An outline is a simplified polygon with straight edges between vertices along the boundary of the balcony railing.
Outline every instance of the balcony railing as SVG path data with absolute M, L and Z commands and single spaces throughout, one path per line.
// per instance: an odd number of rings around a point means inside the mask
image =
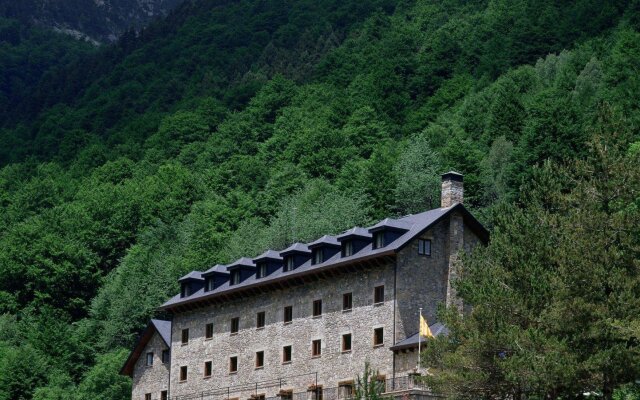
M 247 400 L 251 399 L 258 400 L 349 400 L 355 395 L 356 383 L 350 386 L 343 386 L 326 388 L 318 385 L 317 373 L 311 373 L 286 377 L 249 384 L 224 387 L 187 395 L 171 397 L 171 400 L 225 400 L 232 399 Z M 430 393 L 427 387 L 413 376 L 409 375 L 383 380 L 382 390 L 381 394 L 412 390 L 419 390 Z M 280 394 L 266 398 L 260 393 L 267 389 L 273 389 L 279 388 Z M 289 390 L 283 391 L 283 388 L 308 386 L 307 391 L 295 392 Z M 440 396 L 431 395 L 435 398 Z

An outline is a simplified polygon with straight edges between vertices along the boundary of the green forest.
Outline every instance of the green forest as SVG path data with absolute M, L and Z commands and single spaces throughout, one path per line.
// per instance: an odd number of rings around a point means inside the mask
M 139 32 L 129 31 L 114 45 L 100 47 L 0 18 L 0 400 L 129 400 L 131 380 L 118 374 L 137 336 L 164 301 L 178 292 L 177 279 L 186 273 L 329 233 L 439 206 L 440 174 L 453 169 L 465 175 L 465 204 L 492 233 L 492 244 L 464 262 L 469 275 L 460 284 L 461 297 L 478 308 L 475 317 L 462 320 L 450 310 L 441 310 L 454 339 L 430 345 L 425 358 L 444 373 L 434 379 L 462 398 L 575 398 L 582 387 L 619 399 L 640 398 L 635 379 L 640 378 L 640 184 L 640 1 L 474 0 L 277 0 L 188 0 L 169 15 Z M 490 288 L 492 279 L 507 282 L 512 291 Z M 468 365 L 486 366 L 488 373 L 471 373 Z M 561 323 L 574 318 L 573 332 Z M 592 193 L 614 193 L 604 199 Z M 608 251 L 594 253 L 599 243 Z M 535 354 L 552 354 L 540 361 Z

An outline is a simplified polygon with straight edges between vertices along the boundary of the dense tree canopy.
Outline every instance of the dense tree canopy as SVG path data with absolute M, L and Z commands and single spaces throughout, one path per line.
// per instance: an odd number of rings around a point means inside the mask
M 533 179 L 544 162 L 564 163 L 591 155 L 588 144 L 605 105 L 623 118 L 626 134 L 619 143 L 634 155 L 639 152 L 640 30 L 637 2 L 475 1 L 242 1 L 232 2 L 188 1 L 170 16 L 140 32 L 124 35 L 119 43 L 60 63 L 5 105 L 10 118 L 0 118 L 0 368 L 16 372 L 0 375 L 0 399 L 127 398 L 128 381 L 117 375 L 119 364 L 157 306 L 177 291 L 176 280 L 182 274 L 257 253 L 385 217 L 420 211 L 436 204 L 438 174 L 453 169 L 465 174 L 466 203 L 488 227 L 503 227 L 500 216 L 505 204 L 512 204 L 514 218 L 547 242 L 529 216 L 517 211 L 527 197 L 519 188 Z M 566 368 L 558 377 L 584 377 L 597 370 L 598 359 L 589 370 Z M 531 342 L 560 349 L 566 344 L 532 337 Z M 19 354 L 41 361 L 33 370 Z

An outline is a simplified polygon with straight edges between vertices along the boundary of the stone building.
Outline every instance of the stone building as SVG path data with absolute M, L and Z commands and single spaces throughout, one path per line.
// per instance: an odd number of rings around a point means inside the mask
M 160 307 L 173 316 L 171 322 L 151 321 L 121 372 L 133 377 L 132 399 L 259 399 L 279 397 L 283 400 L 347 398 L 354 389 L 354 380 L 368 362 L 381 379 L 397 382 L 415 370 L 417 359 L 419 308 L 430 323 L 435 321 L 437 308 L 441 303 L 461 307 L 450 283 L 456 276 L 456 261 L 458 254 L 488 240 L 488 233 L 463 205 L 463 180 L 460 174 L 451 172 L 443 175 L 442 203 L 440 208 L 395 219 L 386 219 L 368 228 L 355 227 L 336 236 L 325 236 L 311 243 L 296 243 L 281 252 L 269 250 L 254 259 L 242 258 L 229 265 L 217 265 L 206 271 L 194 271 L 180 279 L 181 292 Z M 435 334 L 446 333 L 446 327 L 437 322 L 430 327 Z M 397 389 L 394 384 L 387 391 Z

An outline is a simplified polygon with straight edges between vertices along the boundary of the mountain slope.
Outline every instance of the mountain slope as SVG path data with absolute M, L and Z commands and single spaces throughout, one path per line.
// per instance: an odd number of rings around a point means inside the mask
M 86 0 L 60 1 L 26 0 L 17 1 L 9 0 L 0 0 L 0 15 L 5 17 L 19 20 L 23 23 L 36 25 L 80 38 L 104 43 L 115 42 L 122 33 L 129 29 L 141 29 L 152 20 L 167 15 L 169 11 L 179 4 L 182 0 Z
M 435 205 L 439 173 L 453 168 L 465 174 L 466 202 L 490 227 L 494 210 L 502 202 L 518 202 L 519 188 L 544 160 L 563 161 L 587 153 L 586 139 L 607 124 L 615 124 L 626 145 L 638 141 L 640 80 L 635 70 L 640 63 L 639 15 L 634 3 L 573 2 L 571 7 L 551 1 L 465 2 L 399 2 L 348 1 L 187 3 L 162 22 L 82 60 L 81 64 L 47 78 L 1 130 L 4 168 L 0 169 L 0 370 L 0 399 L 127 398 L 128 381 L 116 371 L 139 330 L 166 297 L 176 291 L 176 278 L 185 272 L 259 253 L 267 247 L 280 248 L 294 240 L 306 240 L 381 217 L 418 211 Z

